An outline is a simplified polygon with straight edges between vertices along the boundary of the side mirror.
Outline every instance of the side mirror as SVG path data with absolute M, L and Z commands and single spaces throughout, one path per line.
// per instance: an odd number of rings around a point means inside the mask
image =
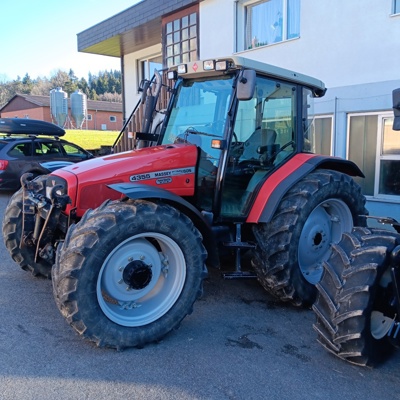
M 393 107 L 394 113 L 393 130 L 400 130 L 400 88 L 398 89 L 393 90 L 392 95 L 393 93 Z
M 240 74 L 238 79 L 237 90 L 237 99 L 246 101 L 252 99 L 254 94 L 255 89 L 256 77 L 256 72 L 253 70 L 243 70 Z

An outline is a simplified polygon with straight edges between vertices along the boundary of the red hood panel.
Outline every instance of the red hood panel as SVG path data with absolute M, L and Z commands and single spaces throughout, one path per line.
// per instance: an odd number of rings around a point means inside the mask
M 68 181 L 68 191 L 73 203 L 70 207 L 77 206 L 77 215 L 81 216 L 86 209 L 98 207 L 107 199 L 119 199 L 122 195 L 107 187 L 108 184 L 126 182 L 138 182 L 163 188 L 180 196 L 190 196 L 194 195 L 195 179 L 195 170 L 198 154 L 197 146 L 187 144 L 175 144 L 150 147 L 92 159 L 57 170 L 53 174 L 61 176 Z

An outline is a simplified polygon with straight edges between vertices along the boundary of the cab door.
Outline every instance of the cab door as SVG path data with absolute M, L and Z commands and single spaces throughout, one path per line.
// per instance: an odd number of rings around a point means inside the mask
M 246 101 L 239 101 L 236 116 L 232 141 L 229 147 L 228 157 L 221 196 L 221 217 L 226 218 L 244 217 L 248 213 L 262 182 L 294 153 L 296 148 L 296 107 L 297 89 L 296 85 L 257 75 L 256 88 L 253 98 Z

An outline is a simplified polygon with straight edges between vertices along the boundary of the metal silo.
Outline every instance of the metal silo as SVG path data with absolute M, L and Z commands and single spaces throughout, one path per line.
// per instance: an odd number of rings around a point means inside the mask
M 58 126 L 63 127 L 65 124 L 68 114 L 68 102 L 67 93 L 63 91 L 61 87 L 56 87 L 58 88 L 50 90 L 50 109 L 52 117 Z
M 74 119 L 76 126 L 76 128 L 81 128 L 83 122 L 86 117 L 87 111 L 87 96 L 79 90 L 76 90 L 75 92 L 71 94 L 70 98 L 71 106 L 71 114 L 73 119 Z

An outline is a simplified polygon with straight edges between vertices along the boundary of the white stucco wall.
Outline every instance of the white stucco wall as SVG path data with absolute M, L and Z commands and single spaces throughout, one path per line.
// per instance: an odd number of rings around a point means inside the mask
M 354 0 L 301 0 L 300 38 L 250 50 L 240 52 L 243 56 L 277 65 L 313 76 L 324 81 L 327 87 L 333 87 L 399 79 L 400 50 L 399 46 L 400 28 L 400 15 L 391 16 L 392 0 L 365 0 L 361 2 Z M 240 19 L 240 8 L 247 2 L 230 0 L 205 0 L 200 5 L 200 50 L 201 58 L 209 58 L 229 54 L 235 51 L 236 35 L 243 35 L 243 32 L 237 32 L 235 26 L 236 13 Z M 238 13 L 234 12 L 238 4 Z
M 234 44 L 235 40 L 234 36 L 236 31 L 235 24 L 235 20 L 236 1 L 230 0 L 206 0 L 200 3 L 200 59 L 206 59 L 230 55 L 235 52 Z

